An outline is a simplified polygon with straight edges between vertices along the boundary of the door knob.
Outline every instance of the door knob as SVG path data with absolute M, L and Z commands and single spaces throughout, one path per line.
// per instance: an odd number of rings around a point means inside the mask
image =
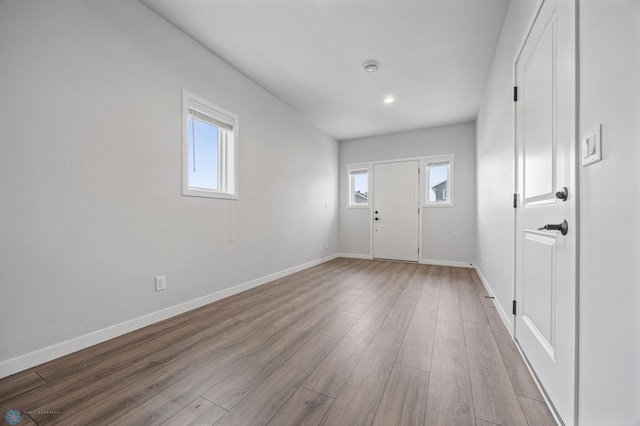
M 556 192 L 555 197 L 563 201 L 566 201 L 568 198 L 568 189 L 567 187 L 563 187 L 561 191 Z
M 538 229 L 541 230 L 556 231 L 560 231 L 562 235 L 566 235 L 568 231 L 568 224 L 566 220 L 563 220 L 563 222 L 559 224 L 548 224 Z
M 378 214 L 380 212 L 376 210 L 375 213 L 376 214 Z
M 377 217 L 374 218 L 375 221 L 379 221 L 379 218 Z

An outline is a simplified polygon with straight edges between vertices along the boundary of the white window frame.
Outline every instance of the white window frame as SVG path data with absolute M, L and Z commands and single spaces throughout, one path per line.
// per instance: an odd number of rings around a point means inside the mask
M 371 167 L 371 163 L 358 163 L 354 164 L 347 164 L 347 187 L 348 191 L 347 196 L 347 208 L 362 209 L 371 208 L 371 186 L 372 182 Z M 353 199 L 353 181 L 352 172 L 356 172 L 359 171 L 366 171 L 367 175 L 367 184 L 368 198 L 366 204 L 356 204 Z
M 187 196 L 228 199 L 238 199 L 237 185 L 238 181 L 238 147 L 239 117 L 235 114 L 189 92 L 183 91 L 183 165 L 183 186 L 182 195 Z M 214 121 L 223 123 L 231 127 L 231 130 L 219 130 L 218 149 L 218 190 L 213 190 L 189 186 L 189 152 L 188 119 L 190 115 L 190 109 L 209 117 Z
M 445 154 L 447 155 L 429 156 L 424 158 L 424 166 L 422 167 L 424 171 L 424 176 L 423 181 L 425 185 L 425 189 L 423 192 L 424 200 L 423 207 L 454 207 L 454 196 L 455 192 L 454 185 L 454 154 Z M 429 169 L 431 165 L 439 165 L 443 163 L 448 163 L 447 183 L 447 200 L 439 201 L 429 201 L 429 191 L 431 190 L 430 173 Z

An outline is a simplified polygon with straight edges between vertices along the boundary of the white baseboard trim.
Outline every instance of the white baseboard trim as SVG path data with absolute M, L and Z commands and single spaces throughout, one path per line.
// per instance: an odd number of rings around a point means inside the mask
M 0 362 L 0 379 L 5 377 L 86 348 L 175 316 L 203 306 L 266 283 L 343 256 L 339 254 L 335 254 L 302 264 L 225 289 L 170 307 L 80 336 Z
M 440 260 L 432 259 L 421 259 L 418 263 L 423 264 L 442 266 L 459 267 L 470 268 L 474 268 L 473 262 L 453 261 Z
M 492 300 L 500 317 L 508 331 L 511 336 L 515 335 L 514 334 L 514 329 L 512 321 L 512 315 L 508 315 L 504 308 L 499 301 L 495 296 L 495 294 L 487 280 L 478 266 L 474 264 L 474 267 L 489 296 L 493 297 Z
M 338 257 L 348 258 L 361 259 L 371 260 L 372 258 L 369 254 L 365 254 L 345 253 L 338 253 L 337 256 Z
M 419 260 L 419 264 L 425 264 L 443 266 L 473 268 L 474 266 L 473 262 L 450 261 L 442 260 L 426 259 Z M 340 257 L 347 258 L 362 259 L 373 260 L 372 256 L 368 254 L 344 253 L 338 253 L 337 256 Z

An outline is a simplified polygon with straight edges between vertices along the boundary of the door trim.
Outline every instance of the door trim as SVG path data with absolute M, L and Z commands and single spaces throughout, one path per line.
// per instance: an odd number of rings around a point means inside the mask
M 383 164 L 410 161 L 419 161 L 419 181 L 418 185 L 419 197 L 419 231 L 419 237 L 418 241 L 419 245 L 419 257 L 418 263 L 421 263 L 423 251 L 423 222 L 422 218 L 423 214 L 424 189 L 423 184 L 422 174 L 424 170 L 424 164 L 426 156 L 420 156 L 418 157 L 408 157 L 396 159 L 371 161 L 369 162 L 362 162 L 358 164 L 368 164 L 369 170 L 370 197 L 369 212 L 369 239 L 370 241 L 369 254 L 368 258 L 372 260 L 374 253 L 374 232 L 373 225 L 374 211 L 373 206 L 375 201 L 375 197 L 373 185 L 373 166 L 377 164 Z
M 403 162 L 418 161 L 418 234 L 418 263 L 422 262 L 423 248 L 423 204 L 425 196 L 424 191 L 423 176 L 425 160 L 425 156 L 420 157 L 413 157 L 389 160 L 382 160 L 369 162 L 369 166 L 370 174 L 369 178 L 371 199 L 369 207 L 369 212 L 370 248 L 369 255 L 370 259 L 374 260 L 374 226 L 373 228 L 374 218 L 375 188 L 373 187 L 374 177 L 374 165 L 397 163 Z

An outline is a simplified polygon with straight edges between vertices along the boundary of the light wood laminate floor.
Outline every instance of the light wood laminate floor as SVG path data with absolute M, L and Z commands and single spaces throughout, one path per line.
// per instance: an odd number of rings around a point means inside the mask
M 103 425 L 302 425 L 519 425 L 542 426 L 555 423 L 514 344 L 474 271 L 469 269 L 379 261 L 336 259 L 187 313 L 0 380 L 0 414 L 12 409 L 22 410 L 22 424 Z

